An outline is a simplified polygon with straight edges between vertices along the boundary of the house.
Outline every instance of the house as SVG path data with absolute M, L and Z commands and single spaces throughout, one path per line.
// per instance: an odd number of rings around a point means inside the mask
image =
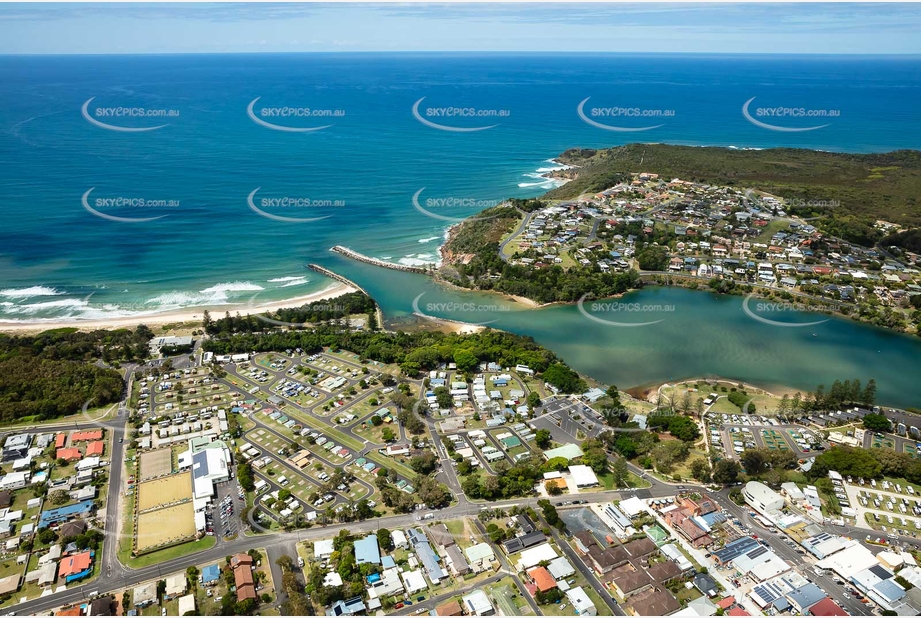
M 477 589 L 463 596 L 461 601 L 468 615 L 485 616 L 494 615 L 495 611 L 486 593 L 481 589 Z
M 442 523 L 428 527 L 428 534 L 435 546 L 442 550 L 455 544 L 454 536 L 446 529 L 448 528 Z
M 810 607 L 809 611 L 809 615 L 814 616 L 848 616 L 847 612 L 839 606 L 830 598 L 826 597 Z
M 96 598 L 89 602 L 87 609 L 87 616 L 112 616 L 116 615 L 117 604 L 113 595 L 104 596 Z
M 79 520 L 68 521 L 62 524 L 57 528 L 58 537 L 62 539 L 66 539 L 78 536 L 81 534 L 85 533 L 88 527 L 86 521 L 77 519 Z
M 249 554 L 245 553 L 238 553 L 231 557 L 230 565 L 231 569 L 235 570 L 239 567 L 246 567 L 250 570 L 254 564 L 253 558 Z
M 22 488 L 26 486 L 31 476 L 30 471 L 22 471 L 20 472 L 11 472 L 0 478 L 0 490 L 13 490 Z
M 536 587 L 537 591 L 546 592 L 557 587 L 556 581 L 545 567 L 535 567 L 526 571 L 527 575 Z
M 705 573 L 698 573 L 693 580 L 694 587 L 695 587 L 707 597 L 715 597 L 719 592 L 719 586 L 711 576 Z
M 546 541 L 546 536 L 540 530 L 532 530 L 532 531 L 502 542 L 503 549 L 509 555 L 519 552 L 523 550 L 540 544 Z
M 714 615 L 720 610 L 710 599 L 705 596 L 689 601 L 685 609 L 675 614 L 677 616 L 688 616 L 705 617 Z
M 483 542 L 467 548 L 464 550 L 468 563 L 480 570 L 484 570 L 495 558 L 491 545 L 489 543 Z
M 187 589 L 187 579 L 185 573 L 176 573 L 167 577 L 165 581 L 165 598 L 169 600 L 184 594 Z
M 391 533 L 391 539 L 393 543 L 395 549 L 399 549 L 407 547 L 408 543 L 406 535 L 400 530 L 393 530 Z M 330 545 L 330 550 L 332 549 L 332 541 L 329 541 Z M 332 551 L 330 551 L 331 555 Z
M 788 593 L 785 597 L 789 602 L 800 614 L 805 615 L 808 609 L 823 599 L 827 596 L 823 590 L 813 583 L 809 583 Z
M 233 569 L 236 591 L 237 601 L 243 601 L 247 599 L 256 599 L 257 597 L 253 573 L 249 565 L 239 565 Z
M 86 448 L 86 456 L 102 456 L 104 453 L 105 441 L 93 441 L 88 444 Z
M 208 586 L 216 585 L 220 578 L 220 567 L 216 564 L 206 566 L 202 569 L 200 578 L 203 585 Z
M 463 611 L 459 602 L 455 600 L 452 600 L 436 607 L 435 610 L 436 615 L 441 616 L 463 616 Z
M 580 488 L 597 486 L 599 483 L 598 479 L 594 472 L 590 467 L 583 465 L 573 465 L 569 467 L 569 472 L 575 485 Z
M 618 595 L 625 599 L 644 590 L 654 583 L 649 573 L 633 564 L 628 562 L 612 570 L 610 584 L 612 588 L 616 591 Z
M 69 462 L 76 461 L 82 458 L 82 454 L 78 448 L 71 447 L 65 448 L 57 449 L 56 454 L 56 460 L 64 460 Z
M 361 597 L 354 597 L 347 600 L 337 600 L 326 612 L 326 616 L 340 616 L 365 615 L 367 609 Z
M 630 614 L 636 616 L 666 616 L 679 610 L 682 606 L 678 601 L 670 592 L 656 588 L 650 588 L 632 598 L 626 607 Z
M 314 557 L 318 560 L 322 561 L 330 557 L 334 551 L 334 543 L 332 539 L 327 539 L 314 542 Z
M 88 442 L 101 440 L 103 437 L 103 433 L 102 429 L 97 429 L 95 430 L 74 432 L 71 436 L 71 443 L 81 442 L 85 441 Z
M 409 571 L 402 573 L 403 585 L 408 595 L 427 589 L 427 585 L 425 579 L 421 570 L 418 569 L 413 571 Z
M 135 607 L 139 608 L 143 608 L 158 602 L 157 589 L 157 582 L 153 581 L 143 585 L 138 586 L 133 589 L 132 600 Z
M 381 564 L 381 559 L 377 536 L 374 534 L 369 534 L 366 538 L 359 539 L 354 542 L 354 548 L 356 560 L 356 564 Z
M 471 571 L 470 565 L 468 563 L 465 559 L 462 550 L 456 545 L 452 544 L 445 549 L 445 554 L 451 570 L 454 574 L 462 576 L 465 575 Z
M 580 586 L 566 590 L 566 596 L 571 604 L 576 615 L 583 616 L 597 616 L 597 608 L 585 592 L 583 588 Z
M 195 594 L 190 594 L 179 598 L 178 601 L 178 615 L 183 616 L 190 612 L 194 613 L 196 609 Z
M 79 574 L 87 570 L 92 566 L 93 558 L 93 552 L 89 551 L 85 551 L 80 553 L 72 555 L 62 559 L 59 564 L 59 569 L 58 576 L 61 578 L 68 578 Z
M 575 574 L 575 569 L 565 556 L 561 556 L 549 562 L 547 569 L 554 579 L 558 581 L 569 577 Z

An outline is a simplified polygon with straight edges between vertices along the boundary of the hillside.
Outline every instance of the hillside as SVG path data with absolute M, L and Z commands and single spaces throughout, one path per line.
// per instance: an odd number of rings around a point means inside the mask
M 818 208 L 800 207 L 791 210 L 802 217 L 818 217 L 816 224 L 829 233 L 868 246 L 880 241 L 884 234 L 873 228 L 874 221 L 883 220 L 909 227 L 921 226 L 921 151 L 903 150 L 878 154 L 848 154 L 784 148 L 761 150 L 737 150 L 719 147 L 695 147 L 658 144 L 631 144 L 604 150 L 570 149 L 557 158 L 562 163 L 579 166 L 574 180 L 547 193 L 546 199 L 571 199 L 583 193 L 597 192 L 626 179 L 631 172 L 650 172 L 665 177 L 763 190 L 801 203 L 820 202 L 833 205 Z

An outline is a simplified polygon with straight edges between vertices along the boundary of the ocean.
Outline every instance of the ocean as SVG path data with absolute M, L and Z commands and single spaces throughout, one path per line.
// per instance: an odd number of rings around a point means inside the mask
M 304 269 L 306 262 L 327 262 L 329 247 L 339 243 L 373 256 L 409 265 L 435 261 L 448 224 L 503 198 L 537 196 L 556 184 L 540 174 L 557 167 L 551 159 L 567 148 L 612 146 L 637 141 L 749 148 L 784 146 L 871 153 L 921 145 L 921 61 L 916 58 L 509 54 L 256 54 L 220 55 L 4 57 L 0 65 L 0 190 L 4 224 L 0 230 L 0 320 L 119 317 L 201 305 L 248 304 L 299 296 L 328 287 L 330 282 Z M 752 97 L 751 116 L 760 106 L 838 112 L 819 121 L 804 117 L 756 118 L 787 127 L 828 126 L 804 132 L 780 132 L 759 127 L 742 117 L 742 105 Z M 578 116 L 577 107 L 587 98 L 582 110 L 588 120 L 622 128 L 658 127 L 633 133 L 595 127 Z M 492 126 L 478 131 L 451 131 L 430 127 L 412 114 L 418 100 L 421 119 L 460 130 Z M 294 129 L 324 127 L 314 131 L 279 131 L 256 121 Z M 138 117 L 138 108 L 174 115 Z M 148 132 L 115 130 L 97 125 L 131 129 L 165 126 Z
M 541 175 L 560 166 L 552 159 L 570 147 L 602 148 L 639 141 L 742 148 L 796 147 L 858 153 L 921 147 L 921 62 L 920 58 L 581 54 L 257 54 L 211 55 L 3 57 L 0 63 L 0 209 L 0 321 L 116 318 L 200 306 L 241 308 L 322 291 L 333 282 L 305 268 L 311 261 L 330 267 L 369 289 L 389 317 L 408 316 L 422 304 L 430 315 L 473 321 L 463 310 L 470 298 L 490 308 L 496 297 L 445 290 L 422 277 L 360 265 L 328 251 L 336 243 L 378 258 L 409 265 L 434 262 L 448 226 L 504 198 L 538 196 L 558 183 Z M 643 290 L 640 301 L 668 298 L 677 308 L 659 327 L 630 329 L 610 328 L 583 318 L 575 307 L 497 312 L 495 326 L 536 338 L 592 377 L 624 388 L 677 377 L 715 375 L 812 389 L 818 381 L 877 378 L 881 401 L 917 406 L 921 385 L 907 378 L 921 372 L 920 341 L 836 318 L 813 328 L 771 328 L 742 316 L 741 299 L 716 299 L 703 292 Z M 437 301 L 454 301 L 454 311 Z

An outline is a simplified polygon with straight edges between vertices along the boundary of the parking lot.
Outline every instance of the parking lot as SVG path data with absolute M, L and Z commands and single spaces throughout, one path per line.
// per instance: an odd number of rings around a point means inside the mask
M 733 414 L 722 414 L 710 412 L 705 417 L 709 430 L 711 447 L 714 453 L 723 458 L 737 459 L 746 449 L 763 448 L 792 452 L 797 459 L 814 457 L 825 445 L 816 431 L 796 425 L 781 424 L 777 419 L 755 415 Z

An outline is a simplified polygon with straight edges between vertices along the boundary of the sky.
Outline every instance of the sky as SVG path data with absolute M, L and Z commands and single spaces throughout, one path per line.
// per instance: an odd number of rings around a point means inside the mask
M 599 4 L 333 4 L 255 3 L 175 4 L 148 3 L 126 4 L 21 4 L 0 4 L 0 54 L 137 54 L 160 53 L 330 52 L 438 52 L 442 51 L 557 52 L 877 54 L 921 54 L 921 5 L 907 4 L 786 3 L 778 4 L 729 3 Z

